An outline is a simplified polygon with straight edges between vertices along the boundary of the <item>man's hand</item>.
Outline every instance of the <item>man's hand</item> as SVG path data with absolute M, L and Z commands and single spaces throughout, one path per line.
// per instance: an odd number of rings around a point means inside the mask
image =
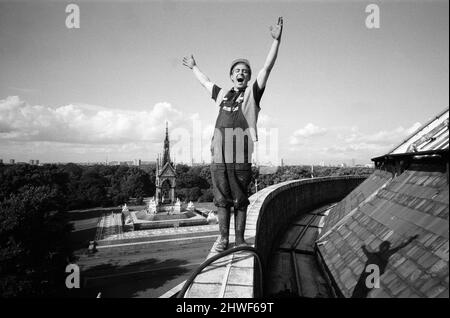
M 201 71 L 198 67 L 192 54 L 188 56 L 183 57 L 183 59 L 182 63 L 193 71 L 193 73 L 202 86 L 204 86 L 211 96 L 214 84 L 210 81 L 208 77 L 204 74 Z
M 263 67 L 259 72 L 257 76 L 257 83 L 260 89 L 265 87 L 268 77 L 274 65 L 275 61 L 277 57 L 279 45 L 280 45 L 281 41 L 280 42 L 283 26 L 283 18 L 279 16 L 277 26 L 270 26 L 271 33 L 271 37 L 272 36 L 274 40 L 272 44 L 269 52 Z
M 183 65 L 184 65 L 190 68 L 190 69 L 194 69 L 193 68 L 196 64 L 195 60 L 192 54 L 191 53 L 190 57 L 183 57 Z
M 273 26 L 270 26 L 271 36 L 272 36 L 274 40 L 280 40 L 282 34 L 283 24 L 283 19 L 284 18 L 280 17 L 278 19 L 277 25 Z

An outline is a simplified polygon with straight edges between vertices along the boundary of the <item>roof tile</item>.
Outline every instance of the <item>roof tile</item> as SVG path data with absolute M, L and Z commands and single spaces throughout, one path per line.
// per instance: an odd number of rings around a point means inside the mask
M 427 297 L 433 298 L 438 296 L 438 295 L 442 293 L 446 290 L 448 290 L 448 285 L 447 287 L 440 285 L 438 285 L 431 288 L 425 292 Z
M 388 288 L 390 291 L 392 295 L 396 296 L 406 288 L 406 286 L 402 280 L 397 278 L 398 279 L 394 279 L 389 285 L 388 283 Z
M 391 296 L 387 289 L 382 288 L 378 288 L 371 291 L 368 296 L 370 298 L 390 298 Z
M 398 297 L 401 298 L 412 298 L 421 297 L 417 295 L 413 290 L 408 288 L 409 289 L 405 289 L 402 293 L 400 293 Z
M 446 241 L 444 242 L 434 250 L 434 254 L 436 255 L 447 262 L 449 261 L 449 241 Z
M 404 278 L 406 278 L 417 269 L 417 267 L 414 262 L 413 262 L 409 260 L 404 261 L 401 265 L 397 270 L 398 273 Z
M 398 275 L 394 272 L 388 269 L 382 277 L 381 280 L 386 285 L 393 281 L 397 276 Z
M 424 283 L 420 289 L 421 292 L 425 294 L 430 290 L 435 287 L 439 285 L 440 284 L 440 280 L 439 279 L 431 278 L 429 280 Z
M 439 260 L 439 258 L 432 254 L 428 252 L 427 251 L 424 255 L 417 260 L 418 264 L 423 267 L 421 268 L 427 269 Z
M 388 240 L 394 249 L 410 237 L 418 235 L 417 239 L 390 257 L 387 271 L 382 277 L 382 282 L 385 286 L 384 291 L 374 290 L 369 297 L 379 297 L 376 295 L 393 295 L 399 297 L 412 297 L 432 295 L 445 295 L 446 291 L 437 286 L 444 286 L 448 291 L 448 256 L 449 252 L 448 235 L 449 222 L 448 186 L 445 173 L 434 171 L 423 171 L 407 170 L 389 182 L 390 176 L 384 175 L 384 179 L 378 177 L 377 171 L 335 207 L 336 213 L 332 222 L 325 221 L 328 227 L 323 233 L 330 232 L 326 238 L 333 246 L 333 254 L 340 255 L 338 263 L 332 263 L 333 256 L 328 248 L 319 247 L 330 270 L 340 277 L 338 284 L 345 295 L 351 295 L 350 287 L 353 283 L 354 275 L 362 272 L 367 258 L 361 250 L 361 245 L 366 244 L 369 250 L 378 251 L 380 243 Z M 368 200 L 368 197 L 387 182 L 386 187 Z M 367 201 L 354 204 L 363 197 L 359 194 L 364 192 Z M 348 276 L 342 276 L 343 271 L 352 269 L 352 275 Z M 342 219 L 338 228 L 331 227 Z M 355 206 L 355 210 L 350 210 L 351 203 Z M 432 280 L 439 277 L 441 283 Z
M 439 260 L 431 267 L 429 271 L 432 275 L 433 277 L 433 274 L 440 276 L 448 276 L 449 271 L 448 262 L 442 261 L 444 260 Z

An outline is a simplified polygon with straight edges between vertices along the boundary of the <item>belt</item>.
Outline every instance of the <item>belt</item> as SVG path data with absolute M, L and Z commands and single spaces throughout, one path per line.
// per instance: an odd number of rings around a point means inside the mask
M 227 111 L 231 111 L 229 112 L 234 111 L 232 112 L 238 111 L 239 107 L 232 107 L 224 106 L 221 108 Z

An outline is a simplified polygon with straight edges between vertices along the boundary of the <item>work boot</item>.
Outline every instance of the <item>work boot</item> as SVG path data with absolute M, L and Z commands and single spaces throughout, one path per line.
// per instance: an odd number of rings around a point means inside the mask
M 218 207 L 218 212 L 217 214 L 219 223 L 220 239 L 219 243 L 216 245 L 215 249 L 218 253 L 219 252 L 225 251 L 228 247 L 229 240 L 229 236 L 230 214 L 230 210 L 231 209 L 227 208 Z
M 245 210 L 237 210 L 236 208 L 234 212 L 235 216 L 235 246 L 245 246 L 249 245 L 245 242 L 244 238 L 244 235 L 246 223 L 246 217 L 247 211 Z

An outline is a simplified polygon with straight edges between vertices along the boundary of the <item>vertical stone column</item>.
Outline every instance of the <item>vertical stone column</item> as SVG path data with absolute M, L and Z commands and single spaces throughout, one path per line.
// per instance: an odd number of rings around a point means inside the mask
M 172 204 L 175 203 L 175 188 L 173 187 L 171 187 L 170 194 L 171 202 Z
M 157 186 L 155 195 L 156 197 L 156 205 L 159 205 L 161 201 L 160 197 L 161 193 L 161 189 L 158 187 Z

